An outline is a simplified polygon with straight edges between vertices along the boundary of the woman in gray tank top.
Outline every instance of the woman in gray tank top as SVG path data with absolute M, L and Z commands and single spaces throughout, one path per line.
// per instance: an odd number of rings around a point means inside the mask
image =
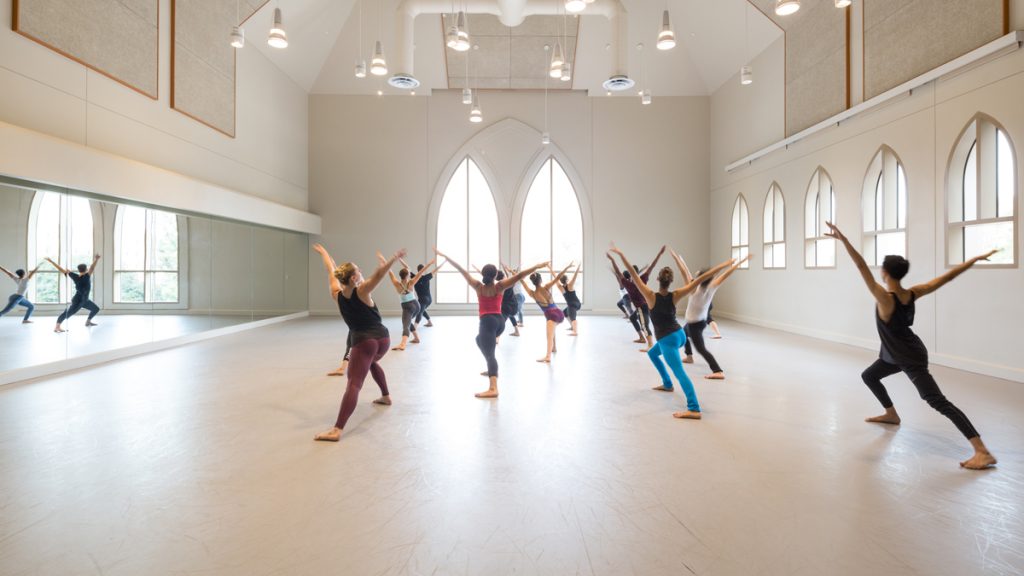
M 13 280 L 16 284 L 16 291 L 9 296 L 9 300 L 7 304 L 0 313 L 0 318 L 8 313 L 16 306 L 21 306 L 27 308 L 22 321 L 23 324 L 31 323 L 30 318 L 34 310 L 34 306 L 25 296 L 27 289 L 28 283 L 40 268 L 37 264 L 37 267 L 26 274 L 25 270 L 19 268 L 13 273 L 0 265 L 0 270 Z

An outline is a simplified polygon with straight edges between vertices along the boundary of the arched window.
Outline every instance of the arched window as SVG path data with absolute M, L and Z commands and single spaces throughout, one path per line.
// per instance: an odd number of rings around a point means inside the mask
M 497 213 L 491 189 L 476 163 L 468 157 L 461 162 L 449 181 L 442 200 L 437 225 L 437 245 L 439 250 L 447 254 L 464 266 L 481 268 L 488 263 L 499 265 L 499 227 Z M 467 303 L 476 302 L 476 292 L 471 291 L 459 272 L 447 267 L 436 273 L 438 303 Z
M 785 201 L 778 183 L 773 183 L 770 188 L 766 197 L 763 216 L 763 230 L 764 252 L 763 266 L 767 269 L 780 269 L 786 267 L 785 225 Z
M 736 200 L 732 214 L 731 233 L 731 258 L 739 261 L 745 259 L 749 253 L 749 217 L 747 204 L 743 196 L 739 195 Z M 749 261 L 744 261 L 740 268 L 744 269 L 749 268 Z
M 886 255 L 894 254 L 907 257 L 907 183 L 903 165 L 892 149 L 884 145 L 871 162 L 865 180 L 862 201 L 864 241 L 863 246 L 863 255 L 868 264 L 874 266 L 879 266 Z
M 575 189 L 562 166 L 552 157 L 545 161 L 533 180 L 524 205 L 521 226 L 521 244 L 520 261 L 523 267 L 550 260 L 556 270 L 566 267 L 572 260 L 583 267 L 583 224 L 581 208 Z M 578 277 L 575 287 L 578 296 L 583 297 L 583 272 Z M 554 296 L 560 299 L 560 293 L 556 292 Z
M 805 267 L 810 268 L 827 268 L 835 266 L 836 254 L 835 240 L 824 235 L 828 231 L 825 221 L 836 222 L 836 204 L 835 195 L 831 179 L 825 170 L 819 167 L 812 177 L 809 185 L 805 202 Z
M 179 244 L 177 216 L 171 213 L 134 206 L 118 206 L 115 219 L 114 236 L 114 301 L 118 303 L 177 303 L 179 299 L 178 266 Z
M 964 130 L 953 151 L 949 167 L 948 184 L 947 264 L 956 265 L 976 255 L 995 249 L 1001 250 L 980 265 L 1016 265 L 1015 221 L 1016 203 L 1016 166 L 1013 148 L 1006 132 L 989 117 L 979 113 Z
M 28 240 L 29 253 L 27 262 L 32 268 L 47 256 L 65 268 L 73 270 L 80 263 L 90 264 L 93 256 L 93 220 L 90 201 L 85 198 L 47 191 L 40 191 L 35 194 L 30 214 L 30 236 Z M 29 299 L 37 303 L 67 303 L 73 290 L 69 283 L 61 280 L 61 276 L 50 264 L 44 264 L 29 285 Z

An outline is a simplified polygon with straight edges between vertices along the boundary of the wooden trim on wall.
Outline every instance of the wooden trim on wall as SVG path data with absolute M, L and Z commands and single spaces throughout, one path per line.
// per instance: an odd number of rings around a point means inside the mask
M 203 125 L 232 139 L 236 138 L 237 126 L 237 49 L 233 54 L 233 128 L 234 132 L 227 132 L 192 114 L 176 107 L 175 102 L 175 91 L 176 69 L 175 65 L 176 41 L 176 8 L 177 0 L 171 0 L 171 36 L 170 41 L 171 47 L 170 70 L 171 85 L 170 96 L 170 108 L 183 115 Z M 270 0 L 266 0 L 260 8 L 266 5 Z M 259 11 L 258 8 L 253 14 Z
M 153 0 L 157 5 L 156 50 L 156 88 L 155 93 L 150 93 L 98 67 L 68 53 L 39 38 L 33 36 L 20 28 L 19 11 L 19 0 L 12 0 L 12 31 L 57 53 L 120 84 L 153 100 L 158 100 L 159 96 L 160 23 L 159 12 L 159 0 Z
M 1010 32 L 1010 0 L 1003 0 L 1003 34 L 1005 35 Z

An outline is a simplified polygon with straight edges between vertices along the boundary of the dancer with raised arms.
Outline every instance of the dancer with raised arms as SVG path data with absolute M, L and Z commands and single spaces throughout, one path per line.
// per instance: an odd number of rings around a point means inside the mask
M 577 313 L 581 309 L 582 304 L 574 289 L 581 267 L 577 265 L 570 280 L 565 273 L 558 277 L 560 282 L 554 284 L 562 294 L 566 302 L 566 307 L 563 311 L 563 315 L 570 320 L 570 336 L 578 336 L 577 325 Z M 552 275 L 556 274 L 549 265 L 549 270 Z
M 410 333 L 413 338 L 411 342 L 415 344 L 420 342 L 416 325 L 413 321 L 420 312 L 420 305 L 418 295 L 415 289 L 416 284 L 430 269 L 436 262 L 436 258 L 431 261 L 415 275 L 410 278 L 410 269 L 403 259 L 398 259 L 402 266 L 398 277 L 388 268 L 388 274 L 393 285 L 400 298 L 402 310 L 402 339 L 399 345 L 391 349 L 397 351 L 404 351 L 409 341 Z M 385 261 L 384 257 L 378 253 L 378 262 L 381 263 Z
M 715 358 L 706 347 L 703 335 L 705 327 L 709 325 L 709 313 L 713 298 L 718 288 L 745 262 L 751 258 L 750 254 L 723 271 L 719 274 L 702 282 L 690 296 L 686 307 L 685 318 L 686 324 L 684 328 L 687 338 L 685 345 L 685 357 L 682 363 L 693 363 L 691 342 L 708 364 L 712 373 L 704 376 L 705 379 L 720 380 L 725 378 L 724 373 Z M 685 281 L 689 283 L 693 280 L 682 258 L 676 253 L 671 254 L 681 266 Z M 704 274 L 705 270 L 701 270 L 697 276 Z
M 48 257 L 44 259 L 52 265 L 61 273 L 71 278 L 75 286 L 75 293 L 69 305 L 57 319 L 54 332 L 61 333 L 66 331 L 60 325 L 83 308 L 90 310 L 85 325 L 89 327 L 98 325 L 92 321 L 100 309 L 89 297 L 91 291 L 92 279 L 97 264 L 100 258 L 100 254 L 96 254 L 90 266 L 79 264 L 76 273 L 64 268 Z
M 550 364 L 551 354 L 557 352 L 556 337 L 555 332 L 557 325 L 564 321 L 565 317 L 563 313 L 553 301 L 551 289 L 559 280 L 574 264 L 570 264 L 558 274 L 553 274 L 551 280 L 547 283 L 542 283 L 541 273 L 533 272 L 529 277 L 534 286 L 531 290 L 524 280 L 520 282 L 523 288 L 536 302 L 544 314 L 546 321 L 547 340 L 546 355 L 536 361 Z
M 27 273 L 24 269 L 18 269 L 13 273 L 0 265 L 0 270 L 14 281 L 16 285 L 16 291 L 10 295 L 9 300 L 7 304 L 0 313 L 0 317 L 4 316 L 16 306 L 21 306 L 27 309 L 22 321 L 23 324 L 32 323 L 30 319 L 34 309 L 34 305 L 27 299 L 26 294 L 29 282 L 39 270 L 40 265 L 37 265 L 34 269 Z
M 369 278 L 364 278 L 358 266 L 350 261 L 336 267 L 334 260 L 322 245 L 316 243 L 312 248 L 320 254 L 324 265 L 329 274 L 329 284 L 332 297 L 338 304 L 340 312 L 349 329 L 352 346 L 348 374 L 348 382 L 334 427 L 315 436 L 314 440 L 337 442 L 358 401 L 358 397 L 367 374 L 371 374 L 381 391 L 382 396 L 375 400 L 373 404 L 388 405 L 392 403 L 383 369 L 379 363 L 390 347 L 390 338 L 388 330 L 383 324 L 379 310 L 372 297 L 372 293 L 397 259 L 405 255 L 404 249 L 397 252 L 378 267 Z
M 825 234 L 842 243 L 875 300 L 875 321 L 881 344 L 879 359 L 862 373 L 862 379 L 885 409 L 884 415 L 868 418 L 866 422 L 899 425 L 901 420 L 881 380 L 902 371 L 908 376 L 922 398 L 933 408 L 948 418 L 969 441 L 975 453 L 960 463 L 961 467 L 978 470 L 994 466 L 997 462 L 966 415 L 945 397 L 928 369 L 928 351 L 923 342 L 912 330 L 917 300 L 935 291 L 981 261 L 987 261 L 997 250 L 970 259 L 928 282 L 904 288 L 901 282 L 909 270 L 910 263 L 900 255 L 888 255 L 883 259 L 881 275 L 882 283 L 876 282 L 868 265 L 842 232 L 832 222 L 827 222 L 830 231 Z
M 478 294 L 479 328 L 476 342 L 487 363 L 487 375 L 490 381 L 488 390 L 475 394 L 476 398 L 496 398 L 498 394 L 498 365 L 495 354 L 498 336 L 503 332 L 505 319 L 502 313 L 502 303 L 505 291 L 514 284 L 548 263 L 542 263 L 503 279 L 497 280 L 498 270 L 494 264 L 486 264 L 481 271 L 482 280 L 477 280 L 463 267 L 435 248 L 435 252 L 438 257 L 444 258 L 461 273 L 469 285 Z

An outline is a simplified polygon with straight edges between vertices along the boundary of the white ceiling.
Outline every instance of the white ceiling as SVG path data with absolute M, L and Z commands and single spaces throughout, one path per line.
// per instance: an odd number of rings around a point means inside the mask
M 736 74 L 749 57 L 759 53 L 783 35 L 781 30 L 746 0 L 667 0 L 678 44 L 674 50 L 662 52 L 653 48 L 665 4 L 659 0 L 621 0 L 629 16 L 629 76 L 658 95 L 709 95 Z M 353 72 L 359 50 L 359 13 L 357 0 L 278 0 L 268 3 L 246 23 L 247 47 L 256 47 L 307 92 L 335 94 L 375 94 L 379 88 L 387 93 L 399 93 L 379 77 L 355 78 Z M 610 74 L 613 63 L 615 34 L 605 17 L 581 15 L 573 89 L 585 89 L 594 94 L 604 93 L 601 84 Z M 425 14 L 416 18 L 414 75 L 423 83 L 418 93 L 449 88 L 441 16 Z M 378 34 L 377 11 L 381 12 L 380 35 L 389 64 L 395 62 L 395 11 L 401 0 L 362 0 L 362 55 L 368 61 Z M 283 51 L 266 46 L 263 31 L 269 29 L 275 5 L 281 7 L 290 45 Z M 644 43 L 645 49 L 637 50 L 636 43 Z

